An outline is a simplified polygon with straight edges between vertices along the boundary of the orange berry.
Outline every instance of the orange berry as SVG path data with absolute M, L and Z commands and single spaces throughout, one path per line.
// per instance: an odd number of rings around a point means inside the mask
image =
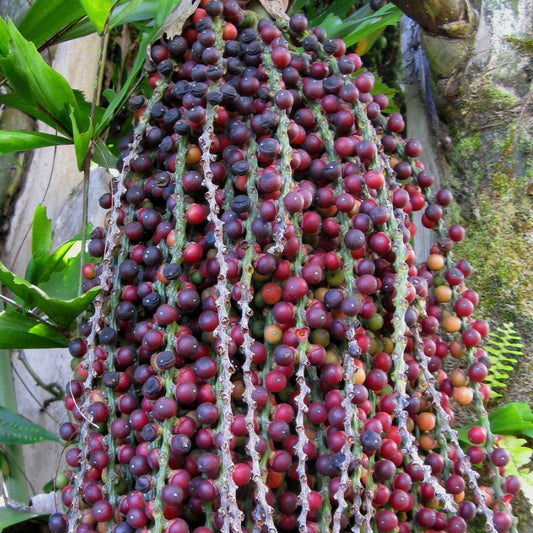
M 193 165 L 199 162 L 201 158 L 202 153 L 199 147 L 195 145 L 191 145 L 187 150 L 186 157 L 186 163 L 189 165 Z
M 441 324 L 443 329 L 448 333 L 455 333 L 461 330 L 461 321 L 459 317 L 452 315 L 450 315 L 443 318 Z
M 426 263 L 429 269 L 433 271 L 436 271 L 441 269 L 444 267 L 445 261 L 444 257 L 440 254 L 435 253 L 428 256 Z
M 283 332 L 281 328 L 277 325 L 271 325 L 266 327 L 264 333 L 264 337 L 265 341 L 271 344 L 276 344 L 280 342 L 282 338 Z
M 446 303 L 450 301 L 452 297 L 452 291 L 450 287 L 446 285 L 439 285 L 441 286 L 437 286 L 434 290 L 434 295 L 436 299 L 439 303 Z
M 467 405 L 471 403 L 473 399 L 473 393 L 472 389 L 466 386 L 462 386 L 456 388 L 453 393 L 453 399 L 461 405 Z
M 463 491 L 459 493 L 454 495 L 453 496 L 455 503 L 460 503 L 464 500 L 465 496 L 465 492 Z
M 270 468 L 268 468 L 266 483 L 268 487 L 273 489 L 279 487 L 283 481 L 284 477 L 285 476 L 281 473 L 275 471 Z
M 450 376 L 450 380 L 451 384 L 455 387 L 463 387 L 467 385 L 469 380 L 468 377 L 462 369 L 457 369 L 452 372 Z
M 435 417 L 432 413 L 427 412 L 423 412 L 418 415 L 416 422 L 417 425 L 421 431 L 431 431 L 435 426 L 436 422 Z
M 353 379 L 353 383 L 356 384 L 360 385 L 364 384 L 366 377 L 366 373 L 364 369 L 359 367 L 355 369 L 355 371 Z
M 454 358 L 462 358 L 466 351 L 466 348 L 460 339 L 456 339 L 451 342 L 449 346 L 449 350 L 451 354 Z
M 438 445 L 438 443 L 435 439 L 431 433 L 425 433 L 420 436 L 419 441 L 420 446 L 423 450 L 428 451 L 435 449 Z

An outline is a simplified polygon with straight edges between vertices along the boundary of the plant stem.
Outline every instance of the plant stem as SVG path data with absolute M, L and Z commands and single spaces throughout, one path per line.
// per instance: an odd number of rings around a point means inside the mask
M 86 246 L 87 236 L 89 184 L 91 160 L 94 154 L 97 141 L 93 138 L 90 143 L 83 164 L 83 181 L 82 204 L 82 224 L 81 239 L 80 270 L 78 280 L 78 294 L 81 294 L 81 289 L 83 281 L 82 268 L 86 261 Z M 94 124 L 96 109 L 99 103 L 105 68 L 105 56 L 109 38 L 109 34 L 107 30 L 107 21 L 101 36 L 97 72 L 91 105 L 90 118 L 90 125 Z

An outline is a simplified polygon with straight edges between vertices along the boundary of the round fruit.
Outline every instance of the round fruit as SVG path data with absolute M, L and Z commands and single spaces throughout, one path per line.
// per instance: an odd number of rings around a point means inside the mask
M 434 175 L 423 167 L 421 141 L 404 136 L 406 124 L 400 112 L 389 113 L 389 99 L 375 90 L 375 77 L 341 39 L 328 37 L 323 28 L 310 28 L 306 16 L 295 13 L 285 22 L 256 17 L 241 0 L 202 0 L 178 36 L 163 36 L 151 45 L 144 75 L 121 123 L 126 135 L 117 141 L 118 172 L 98 204 L 107 211 L 104 225 L 92 230 L 87 250 L 95 258 L 82 268 L 83 292 L 99 287 L 99 297 L 81 315 L 79 333 L 69 344 L 74 375 L 65 388 L 64 404 L 72 417 L 60 426 L 68 470 L 58 477 L 65 513 L 50 516 L 50 529 L 58 533 L 131 532 L 208 533 L 215 531 L 348 531 L 362 527 L 380 532 L 441 531 L 464 533 L 476 514 L 481 494 L 488 509 L 494 506 L 493 530 L 505 532 L 511 525 L 510 503 L 520 484 L 504 472 L 510 456 L 484 426 L 471 426 L 464 460 L 453 429 L 454 409 L 468 405 L 473 419 L 486 420 L 482 405 L 491 392 L 484 382 L 491 362 L 481 346 L 489 331 L 487 322 L 475 318 L 480 296 L 468 287 L 473 266 L 452 256 L 453 246 L 464 238 L 464 228 L 444 222 L 453 195 L 445 188 L 433 195 Z M 411 246 L 420 222 L 438 233 L 427 257 Z M 369 9 L 381 9 L 385 3 L 371 0 Z M 454 501 L 458 513 L 448 512 Z

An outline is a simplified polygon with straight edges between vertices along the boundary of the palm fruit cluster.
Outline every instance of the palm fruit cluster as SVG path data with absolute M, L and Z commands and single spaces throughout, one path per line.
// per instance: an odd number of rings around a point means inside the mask
M 78 379 L 68 382 L 65 403 L 74 420 L 61 425 L 69 483 L 61 490 L 64 510 L 50 516 L 53 533 L 119 533 L 430 532 L 465 533 L 475 521 L 499 533 L 516 530 L 509 502 L 520 487 L 516 477 L 504 475 L 509 456 L 491 433 L 484 407 L 490 392 L 483 382 L 491 362 L 481 346 L 488 324 L 472 317 L 479 296 L 464 284 L 471 271 L 468 261 L 452 259 L 453 244 L 463 238 L 462 226 L 446 226 L 441 217 L 453 198 L 450 190 L 430 191 L 434 179 L 420 161 L 421 142 L 401 137 L 405 123 L 400 113 L 385 114 L 387 96 L 372 93 L 375 77 L 362 69 L 361 59 L 298 14 L 275 21 L 251 16 L 234 0 L 209 0 L 196 10 L 180 35 L 153 43 L 146 71 L 146 92 L 130 99 L 133 131 L 120 142 L 119 176 L 99 204 L 108 211 L 104 227 L 93 230 L 88 251 L 99 260 L 84 266 L 85 290 L 98 285 L 102 290 L 69 347 Z M 436 242 L 426 260 L 417 259 L 410 243 L 417 229 L 411 216 L 420 211 L 422 226 L 436 230 Z M 468 405 L 480 422 L 469 430 L 470 447 L 462 449 L 454 426 L 454 408 Z

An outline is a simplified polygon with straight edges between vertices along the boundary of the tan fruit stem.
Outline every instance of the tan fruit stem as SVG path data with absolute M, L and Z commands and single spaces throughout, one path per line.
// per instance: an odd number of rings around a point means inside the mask
M 115 439 L 110 436 L 107 440 L 107 450 L 109 461 L 107 468 L 107 477 L 106 488 L 109 501 L 114 508 L 117 503 L 118 496 L 116 492 L 116 486 L 120 479 L 117 471 L 116 458 L 116 446 Z M 107 325 L 116 328 L 116 324 L 115 309 L 120 300 L 120 280 L 118 268 L 116 268 L 112 285 L 112 289 L 110 297 L 111 304 L 108 309 L 106 319 Z M 114 390 L 110 387 L 105 387 L 104 394 L 109 408 L 108 425 L 110 426 L 116 418 L 115 404 L 116 400 Z M 115 366 L 116 348 L 112 346 L 106 346 L 105 349 L 107 355 L 106 364 L 106 370 L 112 372 L 116 370 Z M 118 255 L 117 264 L 121 264 L 123 260 L 127 257 L 129 249 L 129 239 L 124 235 L 122 235 Z M 131 206 L 128 209 L 128 216 L 131 217 L 133 210 Z M 108 527 L 108 532 L 111 533 L 111 523 Z
M 180 138 L 177 143 L 176 169 L 174 173 L 176 205 L 174 211 L 176 226 L 174 230 L 176 241 L 172 249 L 172 263 L 181 264 L 182 251 L 184 247 L 187 221 L 185 213 L 183 188 L 181 179 L 186 167 L 185 155 L 187 146 L 185 138 Z M 154 521 L 153 533 L 161 533 L 165 527 L 165 519 L 163 513 L 164 504 L 162 498 L 162 490 L 166 483 L 169 473 L 168 465 L 173 425 L 173 419 L 166 419 L 163 423 L 161 429 L 161 435 L 159 439 L 158 465 L 159 467 L 156 478 L 156 486 L 153 511 Z M 157 282 L 156 287 L 163 296 L 166 292 L 166 302 L 176 302 L 179 280 L 171 281 L 165 288 L 161 282 Z M 162 374 L 166 397 L 173 398 L 175 388 L 174 379 L 175 369 L 170 369 Z M 177 324 L 173 323 L 167 327 L 167 337 L 166 350 L 175 351 Z
M 340 483 L 334 498 L 339 502 L 334 514 L 332 527 L 334 533 L 340 532 L 341 524 L 341 519 L 348 505 L 344 495 L 351 485 L 354 492 L 354 498 L 351 509 L 355 519 L 354 530 L 365 523 L 365 518 L 361 512 L 362 507 L 361 496 L 363 492 L 367 498 L 371 492 L 367 488 L 365 492 L 361 483 L 363 471 L 360 459 L 362 452 L 358 437 L 361 424 L 352 403 L 354 392 L 354 382 L 357 369 L 354 359 L 359 357 L 361 351 L 355 338 L 355 329 L 359 326 L 359 322 L 354 318 L 345 318 L 348 326 L 347 336 L 348 342 L 343 358 L 345 390 L 342 405 L 345 410 L 344 428 L 346 435 L 346 441 L 341 451 L 345 458 L 340 467 L 341 472 Z M 346 290 L 347 295 L 355 295 L 357 291 L 354 283 L 355 267 L 355 261 L 345 244 L 343 238 L 350 229 L 350 220 L 347 214 L 339 213 L 341 229 L 341 251 L 344 263 Z M 338 161 L 338 156 L 334 149 L 334 138 L 330 129 L 322 108 L 312 101 L 308 100 L 307 104 L 313 112 L 326 150 L 331 161 Z M 335 189 L 337 196 L 343 192 L 343 180 L 339 177 Z M 330 60 L 328 55 L 323 54 L 329 61 L 332 71 L 338 73 L 336 62 Z M 352 480 L 349 477 L 349 472 L 353 468 Z M 369 519 L 365 528 L 368 532 Z
M 346 441 L 341 450 L 345 458 L 340 467 L 341 475 L 339 487 L 335 495 L 338 505 L 333 517 L 333 533 L 339 533 L 341 526 L 341 517 L 348 506 L 344 494 L 349 488 L 350 483 L 354 484 L 353 488 L 356 495 L 352 509 L 354 513 L 356 525 L 362 525 L 363 519 L 359 495 L 362 490 L 361 479 L 362 471 L 360 458 L 362 451 L 358 440 L 358 436 L 360 423 L 352 402 L 354 394 L 354 381 L 357 368 L 353 359 L 360 357 L 361 351 L 355 339 L 355 329 L 360 325 L 355 318 L 346 318 L 348 329 L 347 336 L 348 340 L 347 347 L 343 356 L 345 391 L 342 405 L 345 410 L 344 428 L 346 435 Z M 355 285 L 355 262 L 350 251 L 344 243 L 344 237 L 350 228 L 350 220 L 346 214 L 339 213 L 341 229 L 341 251 L 344 263 L 346 290 L 346 295 L 355 295 L 357 291 Z M 338 157 L 334 149 L 334 139 L 325 116 L 321 107 L 314 102 L 308 101 L 309 108 L 313 110 L 325 148 L 331 161 L 337 161 Z M 342 194 L 343 180 L 339 177 L 335 191 L 337 195 Z M 349 470 L 354 467 L 354 473 L 351 483 L 349 477 Z
M 234 465 L 231 453 L 230 444 L 232 438 L 231 427 L 234 418 L 231 397 L 233 389 L 231 378 L 235 371 L 229 356 L 228 349 L 231 339 L 228 331 L 229 323 L 228 307 L 230 303 L 230 292 L 227 285 L 227 277 L 228 267 L 226 259 L 227 249 L 223 241 L 224 231 L 224 224 L 218 215 L 220 209 L 216 201 L 216 195 L 218 188 L 213 182 L 213 176 L 210 165 L 213 160 L 210 150 L 213 132 L 214 108 L 209 108 L 203 132 L 199 139 L 200 148 L 202 152 L 201 161 L 205 185 L 207 189 L 205 196 L 208 202 L 210 211 L 208 218 L 215 226 L 214 231 L 216 252 L 216 258 L 220 268 L 216 289 L 217 296 L 216 303 L 219 323 L 215 331 L 215 336 L 219 341 L 218 352 L 221 368 L 220 372 L 222 409 L 222 418 L 221 422 L 222 440 L 221 447 L 223 466 L 223 482 L 220 487 L 221 505 L 219 512 L 223 519 L 223 532 L 233 531 L 235 533 L 241 532 L 241 523 L 244 517 L 238 506 L 236 494 L 236 485 L 233 479 Z
M 409 331 L 405 323 L 404 317 L 407 306 L 405 301 L 407 286 L 407 266 L 404 262 L 403 266 L 396 266 L 397 277 L 394 286 L 396 290 L 394 322 L 394 339 L 393 362 L 395 366 L 394 380 L 395 384 L 395 389 L 398 393 L 398 408 L 396 412 L 399 430 L 405 449 L 401 453 L 407 453 L 410 459 L 423 473 L 425 482 L 432 486 L 435 491 L 435 495 L 443 504 L 445 510 L 453 513 L 457 512 L 456 506 L 452 498 L 431 474 L 431 468 L 424 463 L 418 452 L 414 435 L 407 429 L 407 420 L 408 416 L 406 410 L 408 398 L 406 392 L 407 381 L 406 376 L 407 366 L 403 357 L 405 342 L 405 336 Z M 399 256 L 405 254 L 406 250 L 402 235 L 396 219 L 393 215 L 391 219 L 393 226 L 393 245 L 397 256 L 395 264 L 399 262 Z M 394 173 L 386 157 L 381 157 L 383 168 L 390 180 L 394 178 Z M 445 412 L 446 417 L 444 421 L 439 417 L 437 417 L 447 435 L 448 426 L 447 422 L 448 418 Z M 398 294 L 402 294 L 403 304 Z M 425 362 L 426 371 L 429 371 Z M 403 313 L 398 312 L 403 308 Z
M 298 394 L 295 399 L 297 407 L 296 420 L 296 431 L 298 435 L 298 439 L 295 446 L 295 453 L 298 459 L 297 472 L 300 485 L 299 501 L 301 506 L 301 510 L 298 517 L 298 525 L 301 533 L 307 532 L 307 517 L 310 510 L 308 498 L 311 490 L 308 483 L 306 469 L 307 455 L 304 450 L 309 440 L 306 433 L 304 423 L 304 417 L 308 410 L 305 401 L 311 391 L 306 379 L 306 370 L 309 365 L 307 354 L 309 343 L 307 339 L 308 332 L 305 321 L 305 299 L 298 302 L 297 318 L 296 325 L 296 331 L 302 334 L 298 348 L 298 368 L 296 374 L 296 380 L 299 389 Z M 296 276 L 301 276 L 302 262 L 302 244 L 300 244 L 299 250 L 294 265 L 294 272 Z M 301 243 L 301 233 L 300 224 L 298 220 L 299 215 L 293 215 L 293 225 L 300 230 L 298 237 Z
M 296 421 L 296 430 L 298 437 L 295 447 L 295 452 L 298 459 L 297 472 L 300 485 L 299 501 L 301 508 L 298 518 L 298 527 L 302 533 L 307 530 L 307 517 L 310 510 L 308 499 L 311 490 L 308 483 L 306 469 L 307 456 L 304 449 L 309 440 L 305 430 L 304 419 L 307 408 L 305 401 L 311 390 L 306 380 L 306 370 L 309 365 L 306 353 L 309 345 L 306 336 L 300 340 L 298 348 L 298 367 L 296 373 L 296 381 L 299 389 L 295 401 L 297 406 Z M 275 244 L 271 253 L 281 253 L 286 240 L 284 234 L 287 229 L 288 214 L 283 203 L 283 199 L 289 191 L 296 186 L 293 180 L 291 167 L 292 151 L 288 137 L 289 123 L 289 118 L 286 110 L 279 110 L 279 120 L 276 137 L 280 142 L 281 150 L 278 168 L 282 176 L 283 186 L 278 204 L 278 219 L 279 227 L 274 236 Z M 271 47 L 267 47 L 262 57 L 272 90 L 275 92 L 283 88 L 282 80 L 278 71 L 274 68 L 271 58 Z M 296 330 L 302 332 L 305 327 L 305 302 L 301 300 L 298 304 Z M 294 265 L 294 274 L 300 277 L 302 265 L 301 244 Z M 301 242 L 300 217 L 296 214 L 289 218 Z
M 149 110 L 151 105 L 161 99 L 166 85 L 162 80 L 157 86 L 139 122 L 134 131 L 134 136 L 128 155 L 124 158 L 122 170 L 116 181 L 116 187 L 113 194 L 113 200 L 105 242 L 105 251 L 102 261 L 102 272 L 100 278 L 100 292 L 94 301 L 94 312 L 90 320 L 91 330 L 86 340 L 87 346 L 87 353 L 84 358 L 84 364 L 87 368 L 88 374 L 84 382 L 84 399 L 80 409 L 84 419 L 81 425 L 79 442 L 81 450 L 80 463 L 80 471 L 75 477 L 68 523 L 68 533 L 75 533 L 77 523 L 81 523 L 82 493 L 82 483 L 90 466 L 88 459 L 88 444 L 90 427 L 94 425 L 87 411 L 92 403 L 91 396 L 95 376 L 93 365 L 96 359 L 95 350 L 97 334 L 101 327 L 100 322 L 105 312 L 104 305 L 108 298 L 114 277 L 113 264 L 113 257 L 120 242 L 120 231 L 117 223 L 122 207 L 122 198 L 126 190 L 126 182 L 130 174 L 130 165 L 140 152 L 143 135 L 149 122 Z
M 243 259 L 242 274 L 240 284 L 241 297 L 238 303 L 241 309 L 241 315 L 239 323 L 244 340 L 241 348 L 245 357 L 242 367 L 244 387 L 243 397 L 247 405 L 246 420 L 246 425 L 248 433 L 248 441 L 246 445 L 246 450 L 252 461 L 252 479 L 258 505 L 252 514 L 254 526 L 260 527 L 265 523 L 269 533 L 277 533 L 273 518 L 274 510 L 267 500 L 268 489 L 264 481 L 265 473 L 261 465 L 261 457 L 256 447 L 259 442 L 259 436 L 255 429 L 255 417 L 256 403 L 252 396 L 255 389 L 252 379 L 252 371 L 251 367 L 254 355 L 251 348 L 254 340 L 250 332 L 249 319 L 254 315 L 250 305 L 253 299 L 251 291 L 253 269 L 252 262 L 255 254 L 253 244 L 254 237 L 251 229 L 252 217 L 248 217 L 246 224 L 246 241 L 248 245 Z M 258 202 L 258 196 L 255 184 L 257 174 L 256 143 L 252 139 L 247 151 L 247 159 L 250 164 L 247 187 L 248 195 L 251 199 L 250 212 L 256 212 Z
M 479 501 L 478 505 L 486 519 L 485 529 L 490 532 L 497 531 L 494 527 L 492 511 L 485 502 L 485 495 L 480 491 L 477 479 L 479 476 L 471 467 L 469 458 L 463 452 L 458 439 L 457 431 L 450 426 L 449 421 L 449 417 L 441 405 L 440 400 L 440 393 L 435 389 L 433 376 L 427 366 L 427 362 L 424 355 L 422 341 L 418 332 L 415 329 L 414 336 L 417 359 L 420 365 L 433 406 L 441 420 L 442 430 L 446 432 L 455 448 L 458 457 L 469 481 L 469 486 Z

